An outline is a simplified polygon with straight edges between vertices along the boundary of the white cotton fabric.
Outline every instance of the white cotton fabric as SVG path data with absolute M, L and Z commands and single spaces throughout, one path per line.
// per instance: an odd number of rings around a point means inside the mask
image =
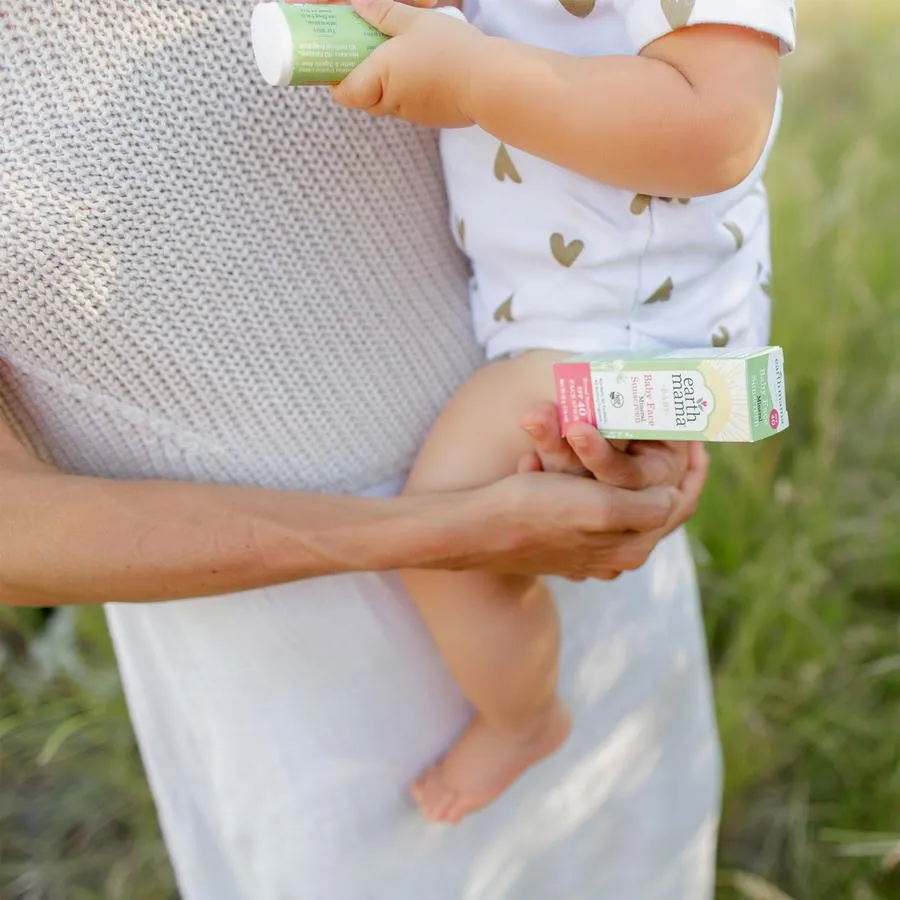
M 443 132 L 442 155 L 451 208 L 452 231 L 472 262 L 470 293 L 475 331 L 489 359 L 538 347 L 579 353 L 730 344 L 765 344 L 768 329 L 770 264 L 768 206 L 761 180 L 780 122 L 781 100 L 779 96 L 767 146 L 752 173 L 737 187 L 713 196 L 694 198 L 652 198 L 595 182 L 497 140 L 478 126 Z M 786 53 L 794 44 L 793 0 L 466 0 L 463 7 L 468 19 L 484 33 L 579 56 L 632 55 L 677 27 L 714 23 L 736 25 L 775 35 Z
M 449 395 L 482 359 L 468 320 L 465 264 L 450 240 L 435 140 L 424 131 L 337 110 L 325 91 L 268 89 L 255 71 L 248 35 L 250 3 L 217 0 L 150 2 L 4 0 L 0 39 L 3 164 L 0 194 L 0 390 L 4 412 L 45 455 L 67 471 L 117 478 L 162 478 L 340 491 L 396 491 L 418 445 Z M 575 713 L 575 732 L 564 750 L 530 772 L 495 805 L 455 829 L 427 825 L 405 800 L 405 786 L 450 744 L 468 710 L 394 576 L 336 577 L 232 596 L 154 605 L 111 605 L 108 614 L 135 728 L 184 900 L 703 900 L 710 897 L 721 772 L 696 586 L 684 535 L 661 545 L 648 567 L 615 583 L 553 584 L 563 616 L 562 689 Z

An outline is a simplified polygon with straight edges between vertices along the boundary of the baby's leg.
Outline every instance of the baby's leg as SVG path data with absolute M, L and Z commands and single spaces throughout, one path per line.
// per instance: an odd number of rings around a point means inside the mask
M 565 740 L 569 729 L 569 716 L 556 695 L 559 631 L 554 600 L 543 581 L 526 577 L 501 577 L 481 572 L 404 571 L 403 576 L 408 590 L 458 684 L 477 712 L 471 724 L 443 758 L 413 785 L 412 795 L 428 818 L 453 822 L 493 800 L 528 767 L 554 750 Z M 560 355 L 538 350 L 512 360 L 492 363 L 475 374 L 448 404 L 422 448 L 409 479 L 406 493 L 460 490 L 491 483 L 515 472 L 518 459 L 531 448 L 517 421 L 534 404 L 553 399 L 552 363 Z

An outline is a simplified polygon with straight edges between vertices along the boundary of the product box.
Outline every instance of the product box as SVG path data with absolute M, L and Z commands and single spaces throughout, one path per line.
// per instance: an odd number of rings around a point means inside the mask
M 553 366 L 562 433 L 575 423 L 586 422 L 596 427 L 610 439 L 689 440 L 732 442 L 756 442 L 785 430 L 789 424 L 785 395 L 783 352 L 779 346 L 741 350 L 708 348 L 637 354 L 591 355 L 564 361 Z

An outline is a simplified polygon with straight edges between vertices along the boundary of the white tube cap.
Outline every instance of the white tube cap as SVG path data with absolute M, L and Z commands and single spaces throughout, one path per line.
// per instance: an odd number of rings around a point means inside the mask
M 293 49 L 290 29 L 280 4 L 276 2 L 259 3 L 254 9 L 251 18 L 251 39 L 254 56 L 260 73 L 265 81 L 272 86 L 283 87 L 290 84 L 293 68 Z

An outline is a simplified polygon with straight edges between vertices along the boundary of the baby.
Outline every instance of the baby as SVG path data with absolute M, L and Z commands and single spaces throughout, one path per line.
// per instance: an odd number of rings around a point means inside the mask
M 335 88 L 335 99 L 344 105 L 443 129 L 441 143 L 455 239 L 472 262 L 471 303 L 475 330 L 489 361 L 455 394 L 422 447 L 406 487 L 408 493 L 462 490 L 494 481 L 513 473 L 530 442 L 518 425 L 525 411 L 554 397 L 552 362 L 576 353 L 735 344 L 762 345 L 767 341 L 769 257 L 766 196 L 760 180 L 779 118 L 778 58 L 794 46 L 794 0 L 465 0 L 463 21 L 386 0 L 353 0 L 359 14 L 393 37 Z M 453 823 L 492 801 L 524 771 L 566 741 L 570 716 L 557 691 L 559 628 L 553 596 L 543 580 L 465 572 L 407 571 L 402 576 L 444 659 L 475 712 L 470 724 L 440 761 L 421 775 L 410 792 L 427 817 Z

